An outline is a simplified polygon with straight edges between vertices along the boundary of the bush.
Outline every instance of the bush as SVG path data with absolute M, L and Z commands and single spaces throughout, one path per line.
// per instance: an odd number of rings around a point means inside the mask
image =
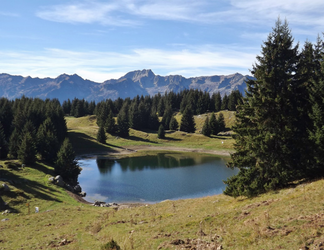
M 112 239 L 111 241 L 103 245 L 100 249 L 103 250 L 119 250 L 121 249 L 119 245 L 118 246 L 117 242 Z

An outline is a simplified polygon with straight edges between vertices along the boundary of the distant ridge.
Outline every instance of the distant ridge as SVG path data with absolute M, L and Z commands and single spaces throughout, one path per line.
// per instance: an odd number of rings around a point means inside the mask
M 102 83 L 86 80 L 75 74 L 71 75 L 63 74 L 55 78 L 36 78 L 10 75 L 4 73 L 0 75 L 0 96 L 10 99 L 20 98 L 23 95 L 30 97 L 36 97 L 44 99 L 49 98 L 56 98 L 61 101 L 77 98 L 97 102 L 106 99 L 110 99 L 114 100 L 119 97 L 124 98 L 128 97 L 132 98 L 137 95 L 154 95 L 158 93 L 164 94 L 171 91 L 178 92 L 185 89 L 196 89 L 209 92 L 211 94 L 219 91 L 223 95 L 231 93 L 234 90 L 238 90 L 243 93 L 246 86 L 245 81 L 253 77 L 244 75 L 238 73 L 225 76 L 205 76 L 186 78 L 180 75 L 174 75 L 164 76 L 156 75 L 149 69 L 131 71 L 118 79 L 107 80 Z

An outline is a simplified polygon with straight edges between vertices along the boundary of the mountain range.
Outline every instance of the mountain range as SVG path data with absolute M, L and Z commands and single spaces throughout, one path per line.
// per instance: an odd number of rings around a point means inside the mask
M 57 98 L 62 102 L 67 99 L 71 100 L 75 98 L 98 102 L 105 99 L 110 99 L 114 100 L 119 97 L 124 98 L 128 97 L 132 98 L 137 95 L 154 95 L 159 93 L 163 94 L 170 91 L 177 92 L 186 89 L 197 89 L 211 93 L 220 92 L 222 96 L 230 93 L 234 90 L 238 90 L 243 93 L 246 86 L 245 80 L 252 78 L 251 76 L 243 75 L 238 73 L 225 76 L 205 76 L 186 78 L 180 75 L 174 75 L 164 76 L 156 75 L 150 70 L 144 69 L 130 72 L 118 79 L 112 79 L 100 83 L 84 79 L 76 74 L 71 75 L 63 74 L 55 78 L 36 78 L 11 75 L 4 73 L 0 75 L 0 96 L 10 99 L 19 98 L 24 95 L 27 97 L 37 97 L 42 99 L 51 98 Z

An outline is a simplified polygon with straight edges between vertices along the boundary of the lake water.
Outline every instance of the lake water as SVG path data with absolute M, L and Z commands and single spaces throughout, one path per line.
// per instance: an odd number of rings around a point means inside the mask
M 226 188 L 223 180 L 237 173 L 237 170 L 231 170 L 225 166 L 226 162 L 224 159 L 218 157 L 192 153 L 188 154 L 178 153 L 159 153 L 155 155 L 117 159 L 110 159 L 99 157 L 88 159 L 83 159 L 78 161 L 80 165 L 83 169 L 79 177 L 79 182 L 82 188 L 87 194 L 86 200 L 93 202 L 97 200 L 108 202 L 157 202 L 168 199 L 172 200 L 176 199 L 193 198 L 219 194 Z

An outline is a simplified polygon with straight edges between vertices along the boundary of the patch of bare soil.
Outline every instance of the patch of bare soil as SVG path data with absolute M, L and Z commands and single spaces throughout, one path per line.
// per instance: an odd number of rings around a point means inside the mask
M 67 190 L 65 191 L 73 198 L 79 202 L 83 204 L 93 204 L 85 200 L 80 196 L 74 193 Z

